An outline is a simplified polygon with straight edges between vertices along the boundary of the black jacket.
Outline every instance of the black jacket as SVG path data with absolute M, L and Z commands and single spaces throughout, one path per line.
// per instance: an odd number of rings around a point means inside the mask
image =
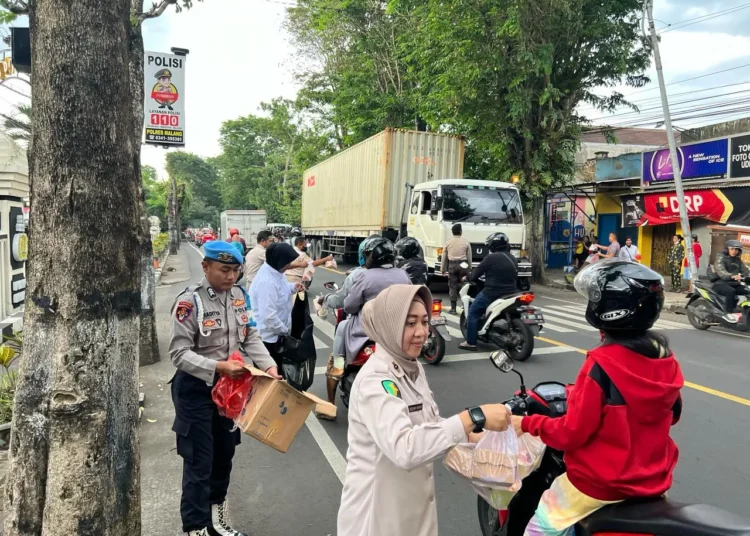
M 469 282 L 476 282 L 483 274 L 485 278 L 484 290 L 486 294 L 494 296 L 503 296 L 513 294 L 518 292 L 517 282 L 518 274 L 518 261 L 510 252 L 496 252 L 488 255 L 481 262 L 472 272 L 469 277 Z
M 416 258 L 405 260 L 399 256 L 396 260 L 396 267 L 403 269 L 407 274 L 412 284 L 419 285 L 427 285 L 428 269 L 426 262 L 422 259 Z
M 715 272 L 723 281 L 732 281 L 732 276 L 740 274 L 744 277 L 750 277 L 750 272 L 741 259 L 740 256 L 734 257 L 729 255 L 728 250 L 717 256 L 715 264 Z

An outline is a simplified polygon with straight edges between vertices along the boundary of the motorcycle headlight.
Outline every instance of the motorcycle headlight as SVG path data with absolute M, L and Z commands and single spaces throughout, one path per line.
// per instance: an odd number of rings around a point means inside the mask
M 519 250 L 511 250 L 511 253 L 514 257 L 519 258 L 521 255 L 521 251 Z

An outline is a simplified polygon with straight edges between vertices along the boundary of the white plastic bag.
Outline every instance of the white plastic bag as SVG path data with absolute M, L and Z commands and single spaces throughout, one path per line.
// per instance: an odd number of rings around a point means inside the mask
M 337 264 L 334 258 L 331 260 L 326 262 L 324 266 L 328 268 L 332 268 L 335 269 L 337 268 Z

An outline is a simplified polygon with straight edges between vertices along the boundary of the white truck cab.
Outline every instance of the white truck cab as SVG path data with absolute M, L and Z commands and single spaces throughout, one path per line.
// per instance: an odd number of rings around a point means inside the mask
M 417 184 L 412 190 L 407 223 L 407 235 L 417 239 L 422 246 L 430 272 L 442 276 L 441 265 L 444 244 L 452 237 L 452 226 L 459 222 L 462 226 L 462 236 L 471 243 L 473 268 L 489 253 L 485 243 L 488 236 L 497 232 L 504 232 L 509 238 L 513 255 L 519 259 L 519 278 L 531 278 L 531 265 L 525 257 L 525 229 L 522 204 L 518 189 L 512 184 L 494 181 L 459 179 L 445 179 Z

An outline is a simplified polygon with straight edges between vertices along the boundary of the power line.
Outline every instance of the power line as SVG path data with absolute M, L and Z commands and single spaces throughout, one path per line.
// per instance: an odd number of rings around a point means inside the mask
M 704 22 L 712 19 L 734 13 L 745 9 L 750 8 L 750 3 L 747 3 L 720 11 L 689 19 L 668 25 L 668 29 L 664 29 L 660 31 L 660 35 L 666 33 Z

